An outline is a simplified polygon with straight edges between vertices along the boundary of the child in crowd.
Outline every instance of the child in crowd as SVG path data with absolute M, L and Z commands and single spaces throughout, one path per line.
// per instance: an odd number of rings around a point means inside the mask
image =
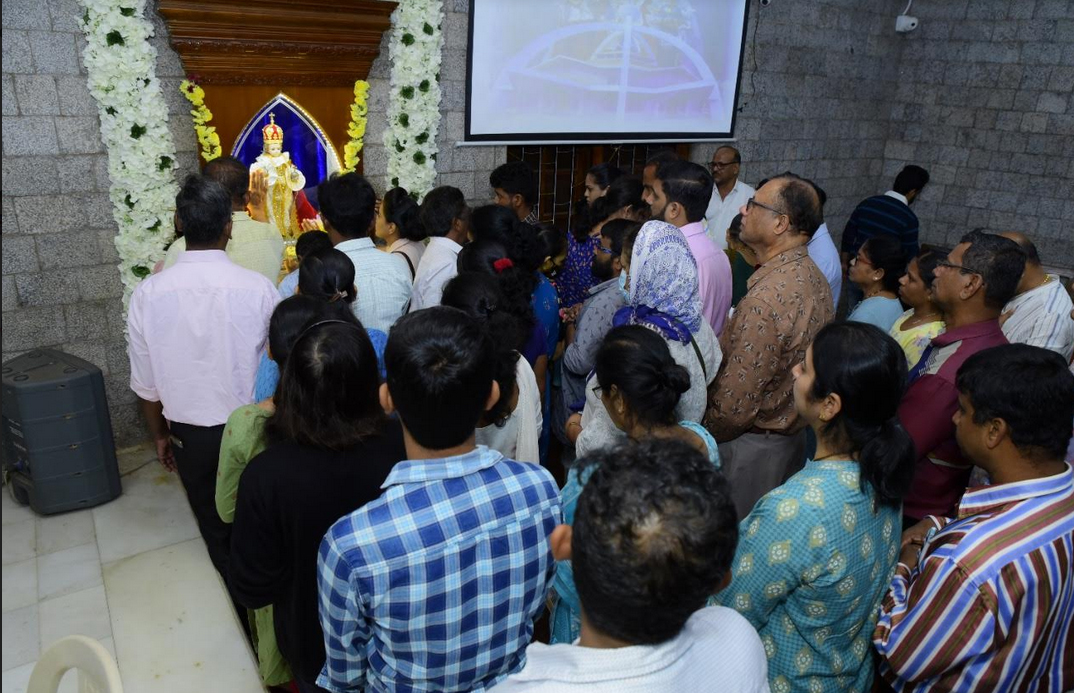
M 387 382 L 380 390 L 384 410 L 397 414 L 404 431 L 408 459 L 396 465 L 385 482 L 382 497 L 336 522 L 324 537 L 319 555 L 320 611 L 328 659 L 317 684 L 331 691 L 393 690 L 483 691 L 520 668 L 555 569 L 549 537 L 560 520 L 558 489 L 550 473 L 536 465 L 514 461 L 475 443 L 475 428 L 482 415 L 493 407 L 501 394 L 494 379 L 495 351 L 487 333 L 473 318 L 456 309 L 438 306 L 405 316 L 392 328 L 386 352 Z
M 726 607 L 704 607 L 707 598 L 731 582 L 730 565 L 737 541 L 736 514 L 727 482 L 706 457 L 690 444 L 662 439 L 603 450 L 580 462 L 590 477 L 580 498 L 573 527 L 561 524 L 553 533 L 552 542 L 557 559 L 572 561 L 582 606 L 581 632 L 577 644 L 530 644 L 525 667 L 495 688 L 495 693 L 557 693 L 580 690 L 589 693 L 699 693 L 704 691 L 768 693 L 766 653 L 758 635 L 744 618 Z
M 295 244 L 295 249 L 297 264 L 299 267 L 305 258 L 321 250 L 332 248 L 332 244 L 326 232 L 319 230 L 312 230 L 301 234 Z M 278 288 L 282 297 L 287 298 L 295 293 L 300 274 L 296 268 L 281 280 Z

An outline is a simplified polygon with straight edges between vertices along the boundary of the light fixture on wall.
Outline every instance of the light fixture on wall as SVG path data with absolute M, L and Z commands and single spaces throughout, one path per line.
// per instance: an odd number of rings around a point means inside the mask
M 918 25 L 918 18 L 907 14 L 912 6 L 913 0 L 909 0 L 907 5 L 903 12 L 896 19 L 896 31 L 899 33 L 907 33 L 916 29 Z

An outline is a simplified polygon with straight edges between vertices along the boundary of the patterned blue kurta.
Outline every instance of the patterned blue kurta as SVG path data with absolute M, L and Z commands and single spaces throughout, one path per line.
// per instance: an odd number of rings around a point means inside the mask
M 829 460 L 808 462 L 803 470 L 762 498 L 740 526 L 740 542 L 736 554 L 731 585 L 710 602 L 734 607 L 758 629 L 768 657 L 772 693 L 870 690 L 873 676 L 873 650 L 869 641 L 878 617 L 878 608 L 894 570 L 901 538 L 901 509 L 884 505 L 873 511 L 875 494 L 871 486 L 861 489 L 857 462 Z

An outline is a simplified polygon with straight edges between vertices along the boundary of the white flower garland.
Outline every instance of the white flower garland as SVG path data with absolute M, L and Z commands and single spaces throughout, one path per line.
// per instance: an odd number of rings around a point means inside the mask
M 439 81 L 439 70 L 441 61 L 443 9 L 441 0 L 401 0 L 392 17 L 393 28 L 390 43 L 390 91 L 387 110 L 388 125 L 385 134 L 385 143 L 388 153 L 388 176 L 392 186 L 399 186 L 421 198 L 433 187 L 436 176 L 435 164 L 439 123 L 441 91 Z
M 172 217 L 177 186 L 174 179 L 175 149 L 167 124 L 169 116 L 160 85 L 155 74 L 156 50 L 147 40 L 154 34 L 153 24 L 142 16 L 147 0 L 79 0 L 85 8 L 82 25 L 87 41 L 84 56 L 90 92 L 98 103 L 102 138 L 107 148 L 113 214 L 119 228 L 115 243 L 120 259 L 119 270 L 125 287 L 124 302 L 126 306 L 134 289 L 163 255 L 165 246 L 172 235 Z

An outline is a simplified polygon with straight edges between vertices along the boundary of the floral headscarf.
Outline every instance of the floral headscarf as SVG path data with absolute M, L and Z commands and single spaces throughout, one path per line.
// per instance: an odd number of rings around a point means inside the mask
M 700 328 L 703 318 L 696 261 L 681 230 L 671 224 L 661 221 L 648 221 L 640 230 L 634 245 L 630 265 L 629 305 L 616 312 L 613 325 L 641 324 L 656 330 L 667 339 L 688 343 Z

